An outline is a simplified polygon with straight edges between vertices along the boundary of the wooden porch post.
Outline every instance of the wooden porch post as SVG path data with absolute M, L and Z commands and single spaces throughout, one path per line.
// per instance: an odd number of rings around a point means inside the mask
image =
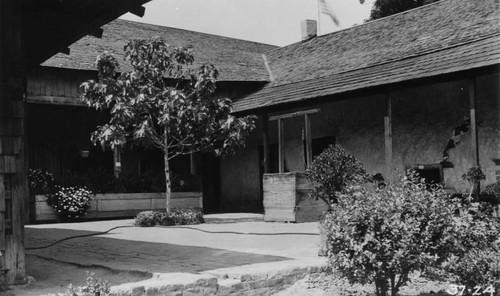
M 472 147 L 472 156 L 474 160 L 475 165 L 478 166 L 480 165 L 479 153 L 479 149 L 478 134 L 477 127 L 476 104 L 476 81 L 475 77 L 471 77 L 468 82 L 469 86 L 469 96 L 470 118 L 471 133 Z
M 192 176 L 196 176 L 198 174 L 197 170 L 196 161 L 196 157 L 194 153 L 190 153 L 190 173 Z
M 17 11 L 21 11 L 22 1 L 10 1 L 0 1 L 0 254 L 0 284 L 11 284 L 22 283 L 25 279 L 24 225 L 24 204 L 28 200 L 27 177 L 27 166 L 25 161 L 24 104 L 22 100 L 22 92 L 24 91 L 23 66 L 19 57 L 19 53 L 23 52 L 22 35 L 22 19 Z
M 285 168 L 284 161 L 285 154 L 284 145 L 284 130 L 283 119 L 278 119 L 278 137 L 279 163 L 279 173 L 284 173 Z
M 304 117 L 304 122 L 305 136 L 306 146 L 305 144 L 306 149 L 305 154 L 306 152 L 306 163 L 305 168 L 307 169 L 312 163 L 312 144 L 311 125 L 310 115 L 305 113 Z
M 119 178 L 120 174 L 122 170 L 121 157 L 121 151 L 119 147 L 115 147 L 113 151 L 113 155 L 114 161 L 113 160 L 114 170 L 114 174 L 115 178 Z
M 269 173 L 270 170 L 269 165 L 269 130 L 268 125 L 269 127 L 268 121 L 269 123 L 269 117 L 267 113 L 265 113 L 262 117 L 262 122 L 263 130 L 262 128 L 263 148 L 263 161 L 264 173 Z
M 392 134 L 392 99 L 391 94 L 389 91 L 386 95 L 386 104 L 384 120 L 385 155 L 385 163 L 386 169 L 385 167 L 387 179 L 391 182 L 393 182 L 393 172 L 392 161 L 393 157 Z

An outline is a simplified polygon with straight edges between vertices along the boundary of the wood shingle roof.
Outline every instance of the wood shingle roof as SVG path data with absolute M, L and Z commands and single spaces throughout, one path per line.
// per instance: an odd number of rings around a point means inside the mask
M 269 74 L 265 67 L 262 54 L 278 47 L 275 46 L 197 32 L 123 20 L 115 20 L 104 26 L 102 38 L 87 36 L 81 39 L 70 46 L 70 55 L 58 54 L 44 62 L 42 66 L 83 70 L 95 70 L 94 62 L 98 54 L 106 50 L 113 53 L 118 59 L 122 69 L 128 70 L 129 64 L 123 60 L 123 47 L 130 39 L 145 39 L 155 36 L 161 36 L 170 46 L 184 46 L 193 45 L 195 54 L 195 66 L 205 63 L 212 63 L 218 68 L 220 75 L 218 80 L 227 81 L 269 81 Z
M 235 112 L 244 111 L 261 108 L 376 86 L 499 64 L 500 60 L 500 12 L 498 0 L 442 0 L 432 4 L 330 34 L 317 37 L 310 40 L 270 51 L 266 56 L 274 80 L 258 91 L 233 103 Z

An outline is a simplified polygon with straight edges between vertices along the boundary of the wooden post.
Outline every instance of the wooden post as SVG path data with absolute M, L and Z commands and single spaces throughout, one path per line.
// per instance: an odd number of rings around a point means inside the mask
M 285 142 L 284 134 L 284 130 L 283 119 L 278 119 L 278 137 L 279 163 L 279 173 L 284 173 L 285 169 L 285 162 L 284 164 L 285 159 L 284 140 Z
M 311 125 L 310 115 L 305 113 L 304 117 L 304 122 L 305 136 L 306 146 L 305 144 L 306 149 L 305 154 L 306 152 L 306 161 L 305 168 L 307 169 L 312 163 L 312 144 Z
M 472 156 L 474 160 L 475 165 L 478 166 L 480 165 L 479 153 L 479 149 L 478 134 L 477 127 L 476 104 L 476 81 L 475 77 L 471 77 L 473 78 L 469 78 L 469 96 L 470 118 L 471 133 L 472 147 Z
M 263 146 L 263 161 L 264 173 L 268 173 L 270 172 L 269 161 L 269 130 L 268 126 L 269 118 L 267 113 L 265 113 L 262 117 L 262 122 L 263 130 L 262 128 Z
M 196 158 L 194 153 L 190 153 L 190 173 L 192 176 L 196 176 L 198 174 L 197 171 L 196 162 Z
M 114 174 L 115 178 L 119 179 L 122 170 L 121 157 L 121 151 L 119 147 L 115 147 L 113 151 L 114 165 Z
M 384 134 L 385 142 L 384 140 L 385 146 L 385 159 L 386 173 L 387 179 L 391 182 L 393 182 L 393 172 L 392 161 L 393 157 L 392 134 L 392 101 L 391 94 L 387 92 L 386 99 L 386 104 L 384 120 Z

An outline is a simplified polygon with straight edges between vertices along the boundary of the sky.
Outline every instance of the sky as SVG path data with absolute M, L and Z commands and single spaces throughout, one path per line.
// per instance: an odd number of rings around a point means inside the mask
M 300 41 L 300 21 L 307 19 L 318 19 L 318 0 L 153 0 L 145 5 L 146 9 L 145 16 L 140 18 L 131 14 L 126 14 L 120 18 L 141 22 L 195 31 L 282 46 Z M 325 0 L 339 20 L 339 26 L 336 26 L 328 15 L 320 13 L 319 34 L 321 35 L 362 23 L 368 16 L 374 0 L 367 0 L 364 4 L 360 4 L 358 0 Z

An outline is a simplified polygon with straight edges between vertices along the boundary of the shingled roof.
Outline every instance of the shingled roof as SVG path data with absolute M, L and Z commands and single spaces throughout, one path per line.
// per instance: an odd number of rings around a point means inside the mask
M 471 69 L 500 63 L 500 17 L 498 0 L 442 0 L 437 2 L 408 11 L 313 39 L 270 51 L 267 55 L 268 63 L 274 79 L 262 89 L 234 103 L 235 112 L 268 107 L 323 96 L 341 93 L 364 88 Z
M 87 36 L 81 39 L 70 46 L 70 55 L 58 54 L 43 63 L 42 66 L 83 70 L 95 70 L 94 62 L 97 55 L 106 50 L 112 52 L 121 62 L 122 69 L 128 70 L 128 63 L 123 61 L 123 47 L 130 39 L 145 39 L 155 36 L 160 36 L 169 44 L 173 46 L 184 46 L 193 45 L 195 53 L 195 66 L 204 63 L 212 63 L 218 68 L 220 73 L 219 80 L 226 81 L 269 81 L 269 74 L 265 67 L 262 54 L 276 48 L 276 46 L 197 32 L 167 27 L 122 20 L 115 20 L 104 26 L 104 30 L 102 38 Z

